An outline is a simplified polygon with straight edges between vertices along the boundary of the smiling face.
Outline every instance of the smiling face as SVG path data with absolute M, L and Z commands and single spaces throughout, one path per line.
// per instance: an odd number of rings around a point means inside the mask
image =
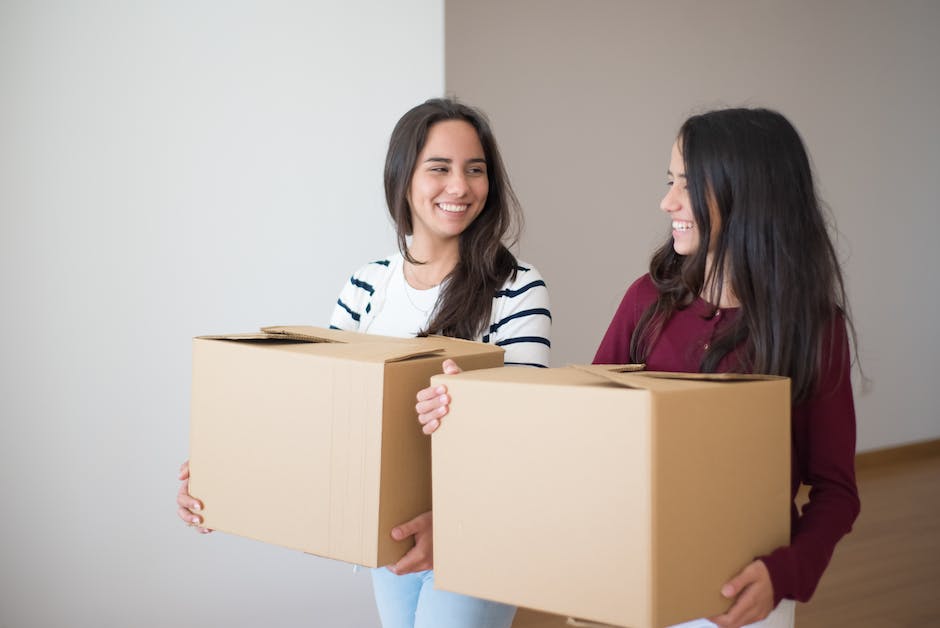
M 659 207 L 671 218 L 672 226 L 673 248 L 677 254 L 686 256 L 694 254 L 698 250 L 702 237 L 700 227 L 696 219 L 688 191 L 684 160 L 677 141 L 672 147 L 667 179 L 668 190 Z M 713 249 L 718 237 L 720 222 L 719 212 L 716 206 L 710 206 L 709 211 L 710 233 L 709 253 Z
M 407 197 L 411 211 L 414 240 L 431 239 L 441 241 L 455 240 L 476 218 L 484 207 L 489 189 L 487 166 L 483 149 L 477 133 L 472 125 L 462 120 L 444 120 L 430 127 L 426 141 L 417 159 Z
M 672 226 L 673 248 L 678 255 L 692 255 L 699 247 L 699 232 L 688 193 L 684 161 L 677 141 L 672 147 L 669 169 L 667 173 L 667 183 L 668 189 L 660 204 L 660 208 L 672 219 Z

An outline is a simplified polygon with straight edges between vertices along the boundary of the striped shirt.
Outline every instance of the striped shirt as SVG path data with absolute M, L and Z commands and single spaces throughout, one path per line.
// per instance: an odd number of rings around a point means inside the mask
M 505 350 L 504 364 L 543 367 L 549 366 L 551 318 L 548 292 L 545 282 L 536 268 L 529 264 L 518 262 L 517 273 L 494 295 L 490 323 L 486 331 L 474 340 L 499 346 Z M 370 328 L 379 327 L 384 335 L 413 336 L 416 330 L 424 328 L 433 312 L 408 307 L 400 301 L 402 292 L 396 282 L 404 282 L 402 254 L 396 253 L 359 268 L 343 286 L 330 320 L 331 328 L 370 333 Z M 396 300 L 389 305 L 389 294 Z

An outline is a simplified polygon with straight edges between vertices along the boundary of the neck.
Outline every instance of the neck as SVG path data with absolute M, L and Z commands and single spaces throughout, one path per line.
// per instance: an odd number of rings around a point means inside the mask
M 408 248 L 409 254 L 420 264 L 412 264 L 405 261 L 405 278 L 411 286 L 417 289 L 428 289 L 438 285 L 453 271 L 459 259 L 459 242 L 455 239 L 437 242 L 429 242 L 420 238 L 414 238 Z

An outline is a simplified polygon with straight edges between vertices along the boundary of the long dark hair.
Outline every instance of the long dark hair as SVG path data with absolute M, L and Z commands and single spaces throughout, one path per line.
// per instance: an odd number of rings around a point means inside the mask
M 430 128 L 439 121 L 462 120 L 473 126 L 480 140 L 486 161 L 489 187 L 485 205 L 476 218 L 459 237 L 459 261 L 442 284 L 440 296 L 427 328 L 424 332 L 469 339 L 477 338 L 488 327 L 494 295 L 508 279 L 515 276 L 517 262 L 507 247 L 516 241 L 522 222 L 522 215 L 518 200 L 512 189 L 487 117 L 479 110 L 451 99 L 431 99 L 407 112 L 398 122 L 391 135 L 384 172 L 385 191 L 388 208 L 396 227 L 399 247 L 406 260 L 414 264 L 422 263 L 411 256 L 407 248 L 407 237 L 413 233 L 411 209 L 407 199 L 418 157 L 425 144 Z
M 815 392 L 825 354 L 840 356 L 845 347 L 822 347 L 832 328 L 844 320 L 852 332 L 841 269 L 814 186 L 809 159 L 799 134 L 783 115 L 766 109 L 726 109 L 693 116 L 682 125 L 677 140 L 683 157 L 688 192 L 700 239 L 698 249 L 688 257 L 674 253 L 672 237 L 652 257 L 650 273 L 660 295 L 642 316 L 631 340 L 632 359 L 643 362 L 671 314 L 691 304 L 699 295 L 716 305 L 726 284 L 741 304 L 739 317 L 711 341 L 699 367 L 702 372 L 714 372 L 724 356 L 743 343 L 739 371 L 790 376 L 794 403 L 802 402 Z M 719 220 L 709 273 L 706 278 L 706 258 L 714 227 L 709 213 L 715 213 Z

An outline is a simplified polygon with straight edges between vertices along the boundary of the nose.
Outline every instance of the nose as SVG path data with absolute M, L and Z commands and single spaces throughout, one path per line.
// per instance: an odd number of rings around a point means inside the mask
M 467 193 L 469 186 L 466 175 L 462 172 L 455 170 L 448 179 L 446 187 L 446 192 L 450 195 L 457 197 L 463 196 Z
M 676 188 L 674 184 L 668 188 L 666 193 L 660 203 L 660 209 L 665 212 L 672 212 L 678 210 L 680 207 L 677 197 Z

